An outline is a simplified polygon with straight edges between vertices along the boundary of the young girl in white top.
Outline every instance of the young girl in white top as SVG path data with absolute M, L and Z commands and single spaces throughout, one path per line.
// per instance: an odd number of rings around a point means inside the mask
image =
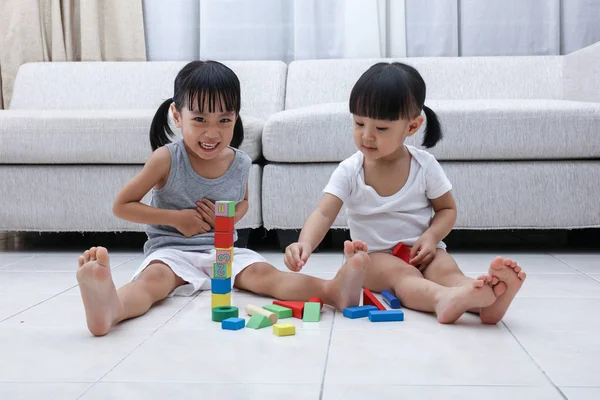
M 354 244 L 369 252 L 370 266 L 366 271 L 364 286 L 374 291 L 391 290 L 407 308 L 428 312 L 435 312 L 440 323 L 452 323 L 467 311 L 477 312 L 484 323 L 494 324 L 501 320 L 526 276 L 517 263 L 509 259 L 497 257 L 491 261 L 488 274 L 474 279 L 465 276 L 445 249 L 442 239 L 447 236 L 455 223 L 457 212 L 451 190 L 452 186 L 437 160 L 427 152 L 404 144 L 406 138 L 415 134 L 424 122 L 422 111 L 427 119 L 423 143 L 426 148 L 432 148 L 442 137 L 440 125 L 434 112 L 425 105 L 426 86 L 420 74 L 412 66 L 396 63 L 377 63 L 362 75 L 351 92 L 350 107 L 354 122 L 354 141 L 359 151 L 341 163 L 332 175 L 324 191 L 324 196 L 303 227 L 299 240 L 286 249 L 285 262 L 290 270 L 299 271 L 331 226 L 342 206 L 346 204 L 348 224 Z M 409 264 L 393 255 L 391 250 L 400 243 L 410 248 Z

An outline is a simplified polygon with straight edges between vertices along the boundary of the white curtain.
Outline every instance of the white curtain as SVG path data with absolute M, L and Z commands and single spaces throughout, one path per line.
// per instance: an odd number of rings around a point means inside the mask
M 224 60 L 265 59 L 289 61 L 303 59 L 425 56 L 539 55 L 566 54 L 600 40 L 600 0 L 168 0 L 143 0 L 146 34 L 147 52 L 150 60 L 182 60 L 209 58 Z

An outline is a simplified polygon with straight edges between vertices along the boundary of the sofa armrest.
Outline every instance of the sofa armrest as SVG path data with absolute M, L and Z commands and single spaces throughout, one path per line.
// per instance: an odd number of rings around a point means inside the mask
M 600 42 L 599 42 L 564 56 L 563 65 L 562 88 L 562 99 L 567 100 L 591 102 L 600 102 Z

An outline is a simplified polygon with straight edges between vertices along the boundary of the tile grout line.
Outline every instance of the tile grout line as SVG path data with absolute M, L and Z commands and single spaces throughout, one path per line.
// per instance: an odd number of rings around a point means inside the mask
M 328 343 L 326 356 L 325 360 L 324 367 L 321 384 L 320 387 L 319 396 L 319 400 L 323 399 L 324 388 L 326 375 L 327 371 L 329 356 L 331 348 L 331 345 L 334 327 L 335 321 L 335 317 L 337 313 L 337 309 L 334 309 L 331 328 L 329 339 Z
M 557 257 L 553 254 L 549 253 L 545 253 L 567 266 L 577 271 L 587 277 L 599 283 L 600 283 L 600 280 L 596 279 L 595 277 L 591 276 L 591 273 L 588 273 L 578 268 L 571 265 Z
M 525 347 L 504 321 L 501 322 L 505 327 L 508 330 L 515 340 L 536 366 L 542 373 L 554 388 L 562 397 L 563 399 L 568 400 L 567 396 L 566 396 L 555 382 L 551 378 L 537 361 L 533 356 Z
M 105 377 L 117 367 L 126 359 L 138 349 L 152 337 L 165 325 L 177 315 L 198 296 L 200 292 L 195 295 L 190 297 L 190 300 L 186 303 L 162 324 L 152 331 L 153 332 L 144 339 L 136 346 L 121 359 L 114 364 L 110 369 L 94 382 L 93 382 L 91 386 L 80 395 L 77 399 L 78 400 L 88 392 L 99 383 Z

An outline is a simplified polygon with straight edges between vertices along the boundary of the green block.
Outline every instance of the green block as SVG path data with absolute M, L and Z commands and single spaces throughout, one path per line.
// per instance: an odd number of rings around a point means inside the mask
M 320 320 L 320 316 L 321 308 L 320 303 L 316 302 L 306 302 L 304 308 L 303 321 L 306 322 L 319 322 Z
M 264 328 L 272 325 L 271 321 L 265 316 L 258 314 L 254 314 L 247 323 L 246 326 L 247 328 L 258 329 Z
M 293 314 L 292 310 L 286 307 L 281 306 L 273 304 L 263 306 L 263 309 L 267 310 L 274 313 L 278 316 L 279 319 L 290 318 L 294 315 Z

